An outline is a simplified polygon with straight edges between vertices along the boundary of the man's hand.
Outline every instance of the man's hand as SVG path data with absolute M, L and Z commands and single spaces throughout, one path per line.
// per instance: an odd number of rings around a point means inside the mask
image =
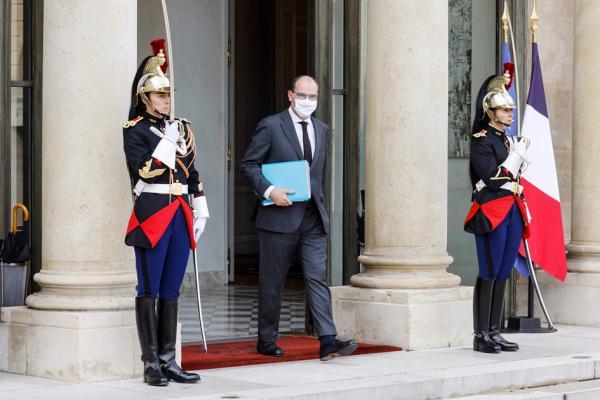
M 274 202 L 275 205 L 280 206 L 290 206 L 293 202 L 288 198 L 288 194 L 292 194 L 296 192 L 294 190 L 279 188 L 274 188 L 268 197 Z

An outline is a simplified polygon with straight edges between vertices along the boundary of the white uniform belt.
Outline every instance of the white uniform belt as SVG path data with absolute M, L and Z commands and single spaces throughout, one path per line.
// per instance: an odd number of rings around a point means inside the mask
M 175 183 L 171 184 L 146 184 L 143 188 L 142 192 L 145 193 L 166 194 L 177 195 L 188 194 L 188 186 L 180 183 Z
M 508 190 L 515 194 L 520 195 L 521 195 L 523 190 L 523 186 L 519 184 L 515 181 L 511 182 L 507 182 L 500 186 L 501 190 L 502 189 Z M 475 192 L 478 192 L 482 190 L 487 186 L 483 180 L 479 180 L 475 185 Z

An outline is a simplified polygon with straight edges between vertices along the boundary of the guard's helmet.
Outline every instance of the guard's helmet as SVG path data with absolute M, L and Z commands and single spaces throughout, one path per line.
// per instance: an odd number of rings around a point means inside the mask
M 166 57 L 164 53 L 164 40 L 160 39 L 152 42 L 151 44 L 154 51 L 154 56 L 147 59 L 143 70 L 143 74 L 137 84 L 137 94 L 139 94 L 143 102 L 151 106 L 151 104 L 146 94 L 152 92 L 170 93 L 170 83 L 169 79 L 165 74 L 168 65 Z
M 164 73 L 161 68 L 167 60 L 162 49 L 160 49 L 159 53 L 153 57 L 149 58 L 144 69 L 144 73 L 137 85 L 137 92 L 141 97 L 143 102 L 150 105 L 150 101 L 147 96 L 147 93 L 153 92 L 168 93 L 170 92 L 170 84 L 169 79 Z
M 131 88 L 131 100 L 129 112 L 129 119 L 132 119 L 140 115 L 148 106 L 152 109 L 154 109 L 148 97 L 148 93 L 155 92 L 167 93 L 170 89 L 170 79 L 165 75 L 169 61 L 165 55 L 165 39 L 156 39 L 151 42 L 151 46 L 153 50 L 153 55 L 146 57 L 140 64 L 137 69 Z
M 482 103 L 484 114 L 487 114 L 493 120 L 492 110 L 500 108 L 516 108 L 514 101 L 506 89 L 506 85 L 510 84 L 510 76 L 507 74 L 497 76 L 490 81 L 487 88 L 487 93 L 484 97 Z

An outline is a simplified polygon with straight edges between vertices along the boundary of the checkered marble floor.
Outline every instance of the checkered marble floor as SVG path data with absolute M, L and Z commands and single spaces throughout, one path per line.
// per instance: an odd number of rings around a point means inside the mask
M 202 307 L 207 340 L 211 340 L 257 336 L 258 312 L 258 288 L 250 286 L 227 285 L 218 287 L 205 287 L 201 288 Z M 305 298 L 304 291 L 285 289 L 283 296 L 280 324 L 280 332 L 304 332 L 305 326 Z M 195 293 L 183 293 L 180 298 L 179 319 L 182 325 L 182 343 L 200 342 L 201 338 L 197 310 Z

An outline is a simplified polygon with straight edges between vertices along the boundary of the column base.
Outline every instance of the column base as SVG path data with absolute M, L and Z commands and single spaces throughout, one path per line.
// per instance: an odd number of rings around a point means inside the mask
M 540 272 L 537 277 L 541 292 L 553 323 L 583 326 L 600 327 L 600 308 L 598 308 L 598 299 L 600 299 L 600 273 L 568 272 L 564 283 L 547 274 Z M 517 295 L 518 303 L 518 311 L 520 315 L 527 315 L 527 279 L 520 277 L 518 283 Z M 535 316 L 542 320 L 542 326 L 546 325 L 546 321 L 536 297 L 535 302 Z
M 472 338 L 472 287 L 457 287 L 442 289 L 376 289 L 343 286 L 331 288 L 334 317 L 339 337 L 354 338 L 360 342 L 398 346 L 405 350 L 412 350 L 471 345 Z
M 134 306 L 134 299 L 136 279 L 135 273 L 116 270 L 105 272 L 96 272 L 84 270 L 86 272 L 75 272 L 51 270 L 43 270 L 34 275 L 34 281 L 41 286 L 42 290 L 27 297 L 26 305 L 32 308 L 42 310 L 89 311 L 107 311 L 132 310 Z
M 68 382 L 90 382 L 132 378 L 141 376 L 143 364 L 140 359 L 140 349 L 133 311 L 81 312 L 69 312 L 36 310 L 26 307 L 11 307 L 2 309 L 0 317 L 0 371 L 60 380 Z

